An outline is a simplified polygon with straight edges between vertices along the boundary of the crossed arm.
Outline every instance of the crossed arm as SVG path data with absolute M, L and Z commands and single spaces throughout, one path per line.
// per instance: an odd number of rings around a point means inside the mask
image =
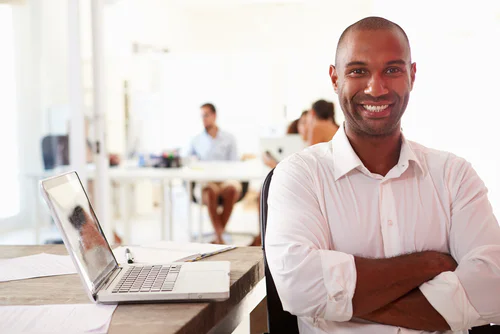
M 290 160 L 288 164 L 280 164 L 275 171 L 269 197 L 268 226 L 266 233 L 266 257 L 284 309 L 300 317 L 321 318 L 327 321 L 343 322 L 355 317 L 378 323 L 428 331 L 461 330 L 487 323 L 500 321 L 500 305 L 495 293 L 500 287 L 500 229 L 488 200 L 486 188 L 469 165 L 452 166 L 446 170 L 459 169 L 450 179 L 450 192 L 453 200 L 451 207 L 451 227 L 449 231 L 449 248 L 452 256 L 436 252 L 421 252 L 384 259 L 368 259 L 354 256 L 332 249 L 330 228 L 320 207 L 314 184 L 303 162 L 297 158 Z
M 423 283 L 428 281 L 444 271 L 453 271 L 457 266 L 455 261 L 450 255 L 432 251 L 427 251 L 384 259 L 368 259 L 355 257 L 357 276 L 356 289 L 352 300 L 353 306 L 353 316 L 378 323 L 428 331 L 441 331 L 450 330 L 449 326 L 442 316 L 432 307 L 425 297 L 417 288 Z

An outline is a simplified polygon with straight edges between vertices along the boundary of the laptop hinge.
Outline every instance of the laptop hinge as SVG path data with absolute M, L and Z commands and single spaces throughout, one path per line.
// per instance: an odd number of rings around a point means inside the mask
M 108 288 L 108 287 L 118 275 L 121 271 L 123 268 L 119 266 L 114 269 L 115 270 L 110 271 L 106 277 L 100 282 L 102 283 L 98 285 L 96 289 L 97 293 L 96 294 L 97 297 L 98 292 L 103 289 L 104 290 Z

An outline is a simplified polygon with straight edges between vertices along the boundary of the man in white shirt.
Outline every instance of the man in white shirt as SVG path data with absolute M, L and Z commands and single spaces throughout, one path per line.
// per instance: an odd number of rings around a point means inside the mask
M 406 139 L 401 132 L 401 118 L 406 108 L 415 78 L 416 64 L 412 63 L 408 38 L 399 26 L 383 18 L 370 17 L 357 22 L 345 30 L 338 43 L 335 65 L 330 67 L 330 76 L 346 119 L 331 142 L 316 145 L 285 160 L 275 170 L 269 193 L 268 223 L 266 237 L 266 256 L 284 309 L 298 316 L 300 333 L 467 333 L 467 328 L 500 321 L 500 229 L 487 197 L 487 189 L 469 163 L 450 153 L 430 149 Z
M 204 161 L 238 161 L 236 142 L 235 137 L 219 128 L 216 123 L 216 109 L 214 105 L 209 102 L 201 106 L 201 115 L 204 127 L 204 131 L 194 138 L 190 144 L 189 155 L 194 156 L 199 160 Z M 201 197 L 203 204 L 207 205 L 209 214 L 215 233 L 215 238 L 214 243 L 220 244 L 224 243 L 222 236 L 226 225 L 232 212 L 234 205 L 240 197 L 242 189 L 241 183 L 231 180 L 223 182 L 210 182 L 204 185 L 201 191 Z

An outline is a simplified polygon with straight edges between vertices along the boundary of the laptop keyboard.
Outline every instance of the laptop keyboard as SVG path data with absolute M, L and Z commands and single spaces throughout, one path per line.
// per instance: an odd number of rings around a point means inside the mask
M 153 266 L 130 266 L 126 272 L 112 291 L 112 293 L 130 293 L 153 292 L 165 292 L 172 291 L 173 289 L 182 265 L 155 265 Z

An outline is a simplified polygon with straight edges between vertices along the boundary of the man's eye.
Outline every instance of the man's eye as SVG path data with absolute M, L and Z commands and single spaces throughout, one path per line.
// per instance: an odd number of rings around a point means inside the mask
M 363 69 L 354 69 L 350 71 L 350 74 L 357 75 L 362 75 L 366 73 L 367 72 Z
M 386 73 L 391 74 L 395 74 L 403 72 L 401 71 L 402 70 L 396 67 L 394 67 L 392 68 L 388 68 L 386 71 Z

